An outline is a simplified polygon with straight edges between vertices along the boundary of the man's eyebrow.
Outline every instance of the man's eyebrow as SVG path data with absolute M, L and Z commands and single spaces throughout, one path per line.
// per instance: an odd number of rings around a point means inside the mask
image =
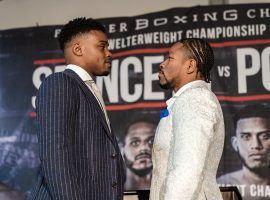
M 241 135 L 250 135 L 250 132 L 240 132 Z
M 258 135 L 261 134 L 266 134 L 264 133 L 270 134 L 270 129 L 268 129 L 257 133 Z
M 99 41 L 99 43 L 108 45 L 109 44 L 108 41 L 104 40 L 100 40 L 102 41 Z
M 132 137 L 129 139 L 133 140 L 137 139 L 137 140 L 141 138 L 134 136 L 136 137 Z

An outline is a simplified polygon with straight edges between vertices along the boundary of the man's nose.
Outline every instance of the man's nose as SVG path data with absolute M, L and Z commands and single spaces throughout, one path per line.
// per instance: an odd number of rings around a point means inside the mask
M 261 150 L 263 147 L 259 138 L 258 137 L 254 137 L 251 142 L 251 147 L 252 149 Z
M 163 69 L 165 65 L 165 61 L 164 60 L 161 64 L 160 62 L 159 68 L 162 69 Z
M 112 57 L 112 54 L 108 48 L 106 52 L 106 57 Z
M 148 142 L 143 142 L 145 143 L 142 143 L 140 151 L 142 152 L 143 151 L 144 152 L 152 150 L 151 149 L 150 144 L 149 146 Z

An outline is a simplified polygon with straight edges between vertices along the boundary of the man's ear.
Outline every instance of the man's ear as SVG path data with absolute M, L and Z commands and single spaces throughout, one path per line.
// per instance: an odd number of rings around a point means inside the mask
M 82 45 L 81 47 L 80 43 L 74 43 L 72 47 L 72 51 L 74 55 L 78 56 L 82 56 L 83 52 L 82 49 Z
M 124 153 L 124 146 L 123 142 L 119 142 L 118 144 L 119 146 L 120 152 L 122 155 L 123 157 Z
M 196 73 L 197 68 L 197 64 L 195 60 L 193 59 L 189 59 L 188 62 L 187 73 L 190 74 L 194 73 L 195 72 Z
M 231 143 L 233 148 L 237 153 L 238 151 L 238 147 L 237 140 L 236 136 L 233 136 L 231 139 Z

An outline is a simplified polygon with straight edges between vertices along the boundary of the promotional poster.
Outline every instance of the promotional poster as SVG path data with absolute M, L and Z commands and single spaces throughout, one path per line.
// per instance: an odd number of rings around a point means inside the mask
M 222 186 L 236 185 L 245 200 L 270 199 L 270 161 L 260 165 L 258 161 L 262 156 L 270 157 L 270 119 L 264 112 L 270 110 L 270 4 L 244 4 L 242 5 L 198 6 L 186 8 L 173 8 L 168 10 L 130 17 L 105 18 L 100 20 L 106 27 L 109 40 L 109 47 L 113 55 L 111 75 L 104 77 L 97 77 L 96 82 L 102 93 L 111 122 L 117 136 L 123 157 L 127 164 L 127 180 L 125 186 L 125 190 L 146 190 L 150 189 L 152 164 L 151 159 L 151 151 L 155 131 L 162 109 L 166 107 L 165 101 L 172 97 L 172 92 L 160 88 L 158 82 L 158 75 L 159 65 L 165 58 L 171 45 L 183 38 L 201 38 L 207 40 L 214 49 L 215 63 L 211 73 L 212 80 L 209 86 L 216 95 L 222 107 L 225 123 L 226 136 L 224 150 L 217 176 L 217 182 Z M 28 193 L 34 183 L 39 164 L 37 139 L 36 134 L 36 124 L 35 100 L 37 91 L 44 78 L 53 73 L 63 71 L 66 67 L 62 52 L 58 45 L 58 38 L 62 25 L 24 28 L 0 31 L 0 182 L 19 192 Z M 264 148 L 264 155 L 253 155 L 248 137 L 256 138 L 258 148 Z M 239 128 L 249 126 L 254 131 L 248 131 L 245 136 L 238 136 Z M 248 120 L 237 118 L 241 112 L 252 112 Z M 132 130 L 137 130 L 136 140 L 128 133 Z M 243 167 L 252 170 L 252 174 L 246 172 Z M 259 181 L 257 177 L 265 177 Z M 257 119 L 264 118 L 263 122 Z

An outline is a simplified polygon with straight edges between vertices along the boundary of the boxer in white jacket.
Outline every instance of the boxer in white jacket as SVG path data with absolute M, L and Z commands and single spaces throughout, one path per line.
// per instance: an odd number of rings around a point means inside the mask
M 221 107 L 214 93 L 208 89 L 207 82 L 210 82 L 210 71 L 214 62 L 214 57 L 212 49 L 206 41 L 194 38 L 192 39 L 184 39 L 173 45 L 170 49 L 168 57 L 164 62 L 160 64 L 159 81 L 162 88 L 172 89 L 174 93 L 173 97 L 167 101 L 167 108 L 163 112 L 156 132 L 153 149 L 153 174 L 150 193 L 150 200 L 221 200 L 222 196 L 216 181 L 216 175 L 223 149 L 224 141 L 224 122 Z

